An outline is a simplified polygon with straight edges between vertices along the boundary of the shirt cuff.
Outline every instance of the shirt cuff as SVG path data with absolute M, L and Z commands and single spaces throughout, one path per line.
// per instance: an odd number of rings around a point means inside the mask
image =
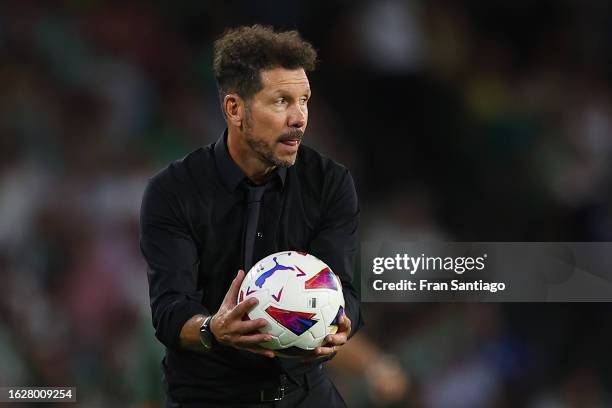
M 185 323 L 194 316 L 199 314 L 206 315 L 211 315 L 205 306 L 197 302 L 189 300 L 180 300 L 169 305 L 164 312 L 163 316 L 156 329 L 156 336 L 166 347 L 178 349 L 180 342 L 180 333 Z

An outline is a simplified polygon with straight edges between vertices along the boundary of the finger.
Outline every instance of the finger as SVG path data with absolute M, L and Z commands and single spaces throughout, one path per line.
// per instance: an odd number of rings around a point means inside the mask
M 223 300 L 222 305 L 228 308 L 233 307 L 236 303 L 236 301 L 240 287 L 245 275 L 243 270 L 239 270 L 236 276 L 233 280 Z
M 252 297 L 234 306 L 230 312 L 228 318 L 233 319 L 240 320 L 244 315 L 252 310 L 258 303 L 258 299 L 253 297 Z
M 272 340 L 272 336 L 268 334 L 264 333 L 253 333 L 255 334 L 241 335 L 236 338 L 236 342 L 239 346 L 244 347 L 251 347 L 258 344 L 263 342 L 267 342 Z
M 331 355 L 337 352 L 337 346 L 322 346 L 315 348 L 315 349 L 314 353 L 318 356 L 326 356 Z
M 325 337 L 325 339 L 326 345 L 337 346 L 338 346 L 342 345 L 346 343 L 348 337 L 346 332 L 341 332 L 343 333 L 337 333 L 333 335 L 329 335 Z
M 344 314 L 342 314 L 339 320 L 338 332 L 345 332 L 350 333 L 352 327 L 352 323 L 350 319 Z
M 240 334 L 248 334 L 253 332 L 257 332 L 264 327 L 268 326 L 268 322 L 264 319 L 261 318 L 259 319 L 243 321 L 241 320 L 232 325 L 232 332 Z

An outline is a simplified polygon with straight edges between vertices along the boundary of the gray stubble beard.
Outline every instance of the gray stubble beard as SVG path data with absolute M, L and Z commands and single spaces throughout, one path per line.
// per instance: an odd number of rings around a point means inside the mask
M 260 139 L 249 131 L 251 128 L 251 115 L 248 105 L 246 108 L 246 113 L 244 131 L 246 143 L 254 152 L 258 154 L 260 159 L 268 166 L 287 167 L 291 167 L 296 161 L 291 162 L 278 159 L 274 156 L 273 148 L 270 147 L 265 141 Z M 300 130 L 295 131 L 290 134 L 283 134 L 273 143 L 279 143 L 282 138 L 291 136 L 295 137 L 299 136 L 300 143 L 304 133 Z M 296 153 L 296 159 L 297 157 L 297 151 Z
M 253 151 L 257 153 L 259 157 L 267 166 L 289 167 L 295 163 L 289 161 L 281 160 L 276 158 L 272 149 L 262 140 L 259 139 L 245 131 L 246 141 L 249 146 Z

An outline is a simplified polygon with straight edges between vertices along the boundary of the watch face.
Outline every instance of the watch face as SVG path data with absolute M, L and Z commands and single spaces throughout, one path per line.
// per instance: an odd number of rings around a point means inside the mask
M 212 347 L 212 343 L 211 334 L 210 332 L 203 328 L 200 333 L 200 339 L 205 348 L 209 349 Z
M 210 330 L 209 323 L 211 319 L 209 316 L 204 322 L 201 327 L 200 330 L 200 340 L 204 347 L 208 349 L 212 348 L 213 342 L 212 335 L 213 337 L 213 335 Z

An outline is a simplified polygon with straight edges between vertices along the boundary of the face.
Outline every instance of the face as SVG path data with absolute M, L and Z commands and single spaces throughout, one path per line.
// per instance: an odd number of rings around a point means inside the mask
M 308 115 L 307 104 L 311 94 L 308 79 L 303 69 L 290 70 L 282 68 L 275 68 L 261 71 L 261 80 L 264 87 L 247 102 L 243 132 L 249 149 L 267 166 L 275 166 L 288 167 L 294 164 L 296 159 L 299 145 L 302 139 L 307 125 Z

